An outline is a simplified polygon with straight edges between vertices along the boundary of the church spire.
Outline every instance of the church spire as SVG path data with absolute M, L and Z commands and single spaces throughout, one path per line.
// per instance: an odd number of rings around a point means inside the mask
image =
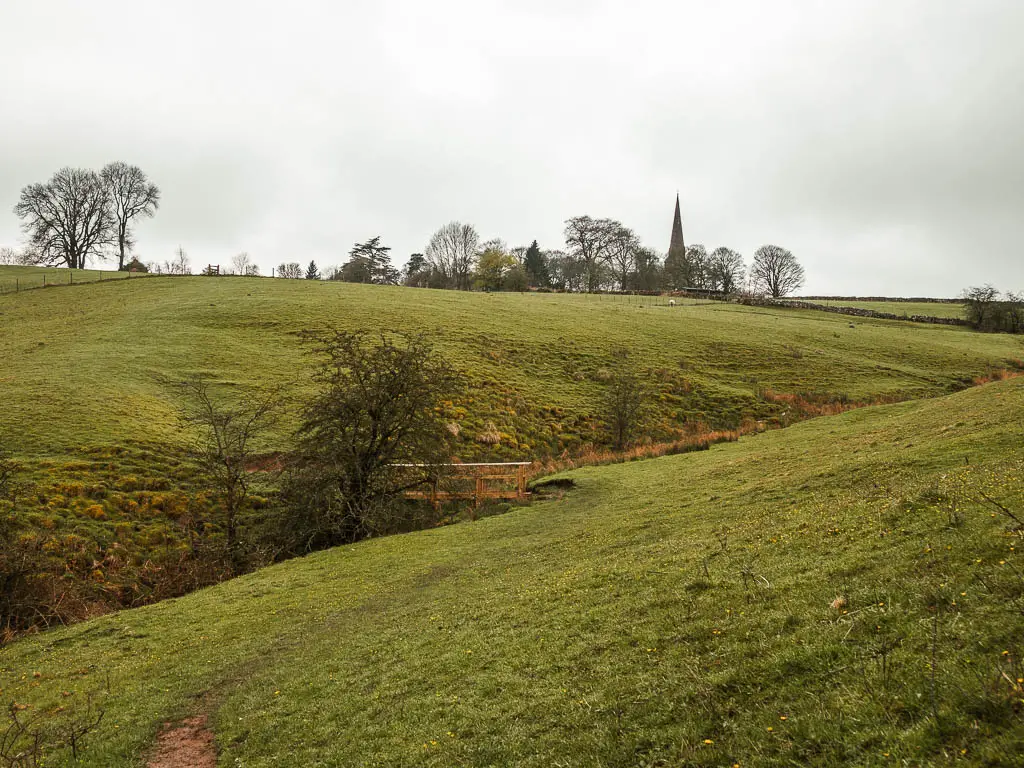
M 685 256 L 685 246 L 681 220 L 680 201 L 678 191 L 677 194 L 670 244 L 667 257 L 675 255 L 679 257 Z

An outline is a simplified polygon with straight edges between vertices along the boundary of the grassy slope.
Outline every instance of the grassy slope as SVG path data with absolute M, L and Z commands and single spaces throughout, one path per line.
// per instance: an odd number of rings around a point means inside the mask
M 302 329 L 333 324 L 349 328 L 390 328 L 427 331 L 469 376 L 473 387 L 465 406 L 463 445 L 467 454 L 479 449 L 472 437 L 490 420 L 507 436 L 500 453 L 507 459 L 560 450 L 593 438 L 600 373 L 614 345 L 628 347 L 659 387 L 659 425 L 666 434 L 699 419 L 718 427 L 735 427 L 743 417 L 771 415 L 771 407 L 756 397 L 759 387 L 783 392 L 814 391 L 860 398 L 941 394 L 959 382 L 1024 356 L 1020 338 L 970 333 L 961 329 L 861 320 L 851 329 L 848 319 L 812 312 L 780 311 L 703 302 L 670 308 L 664 300 L 589 296 L 476 294 L 264 279 L 150 278 L 0 296 L 0 440 L 22 454 L 62 454 L 85 445 L 174 442 L 181 439 L 170 393 L 157 377 L 199 372 L 236 385 L 293 381 L 299 390 L 308 385 L 307 364 L 294 333 Z
M 0 294 L 13 291 L 55 285 L 66 285 L 70 283 L 83 283 L 104 280 L 118 280 L 133 277 L 127 273 L 107 270 L 73 270 L 31 266 L 5 266 L 0 266 Z
M 827 300 L 813 300 L 817 303 L 832 306 L 854 307 L 895 314 L 901 316 L 921 315 L 920 316 L 951 318 L 964 318 L 964 305 L 956 303 L 932 302 L 863 301 Z
M 1024 748 L 1024 728 L 1012 679 L 1024 648 L 1022 614 L 996 595 L 1005 589 L 1019 596 L 1020 541 L 986 511 L 967 505 L 964 524 L 950 526 L 943 499 L 956 473 L 1007 461 L 1017 480 L 987 489 L 1020 510 L 1024 383 L 1018 378 L 933 400 L 863 409 L 714 447 L 709 452 L 578 471 L 579 488 L 565 497 L 471 524 L 370 541 L 289 562 L 183 598 L 29 638 L 0 652 L 2 696 L 37 706 L 80 703 L 88 691 L 100 691 L 108 713 L 83 765 L 134 765 L 162 721 L 198 710 L 210 710 L 224 766 L 315 765 L 653 766 L 657 765 L 1012 764 Z M 932 719 L 932 658 L 941 731 Z M 849 599 L 845 614 L 828 606 L 837 594 Z

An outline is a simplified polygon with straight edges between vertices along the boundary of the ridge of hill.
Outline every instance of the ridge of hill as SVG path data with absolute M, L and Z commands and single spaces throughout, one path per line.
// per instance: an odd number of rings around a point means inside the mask
M 1024 597 L 1021 528 L 997 506 L 1019 514 L 1024 507 L 1024 381 L 1018 378 L 935 399 L 860 409 L 713 447 L 707 452 L 574 471 L 575 490 L 509 514 L 467 524 L 361 542 L 278 565 L 184 597 L 26 638 L 0 652 L 0 690 L 27 714 L 63 707 L 56 718 L 71 718 L 89 697 L 106 712 L 81 758 L 81 766 L 139 765 L 161 722 L 204 714 L 215 732 L 221 765 L 466 765 L 743 766 L 940 764 L 1011 765 L 1024 750 Z

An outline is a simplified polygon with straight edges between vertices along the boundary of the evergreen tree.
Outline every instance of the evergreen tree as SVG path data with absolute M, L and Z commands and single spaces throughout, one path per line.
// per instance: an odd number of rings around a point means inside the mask
M 536 287 L 549 287 L 550 283 L 550 279 L 545 258 L 540 249 L 536 240 L 534 240 L 527 250 L 524 257 L 523 263 L 523 267 L 526 273 L 529 284 Z
M 389 253 L 391 248 L 381 245 L 381 236 L 377 236 L 363 243 L 356 243 L 350 252 L 350 261 L 342 268 L 348 276 L 342 279 L 352 282 L 364 282 L 393 285 L 399 283 L 400 272 L 392 266 Z
M 317 267 L 315 261 L 311 260 L 308 266 L 306 271 L 305 278 L 309 280 L 320 280 L 320 274 Z

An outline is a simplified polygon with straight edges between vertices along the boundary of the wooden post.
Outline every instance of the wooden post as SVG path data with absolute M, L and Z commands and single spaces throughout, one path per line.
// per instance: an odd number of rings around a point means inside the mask
M 517 469 L 517 485 L 518 497 L 521 499 L 525 497 L 526 489 L 526 469 L 525 465 L 520 465 Z
M 484 491 L 484 477 L 478 475 L 476 479 L 475 494 L 475 508 L 480 506 Z

